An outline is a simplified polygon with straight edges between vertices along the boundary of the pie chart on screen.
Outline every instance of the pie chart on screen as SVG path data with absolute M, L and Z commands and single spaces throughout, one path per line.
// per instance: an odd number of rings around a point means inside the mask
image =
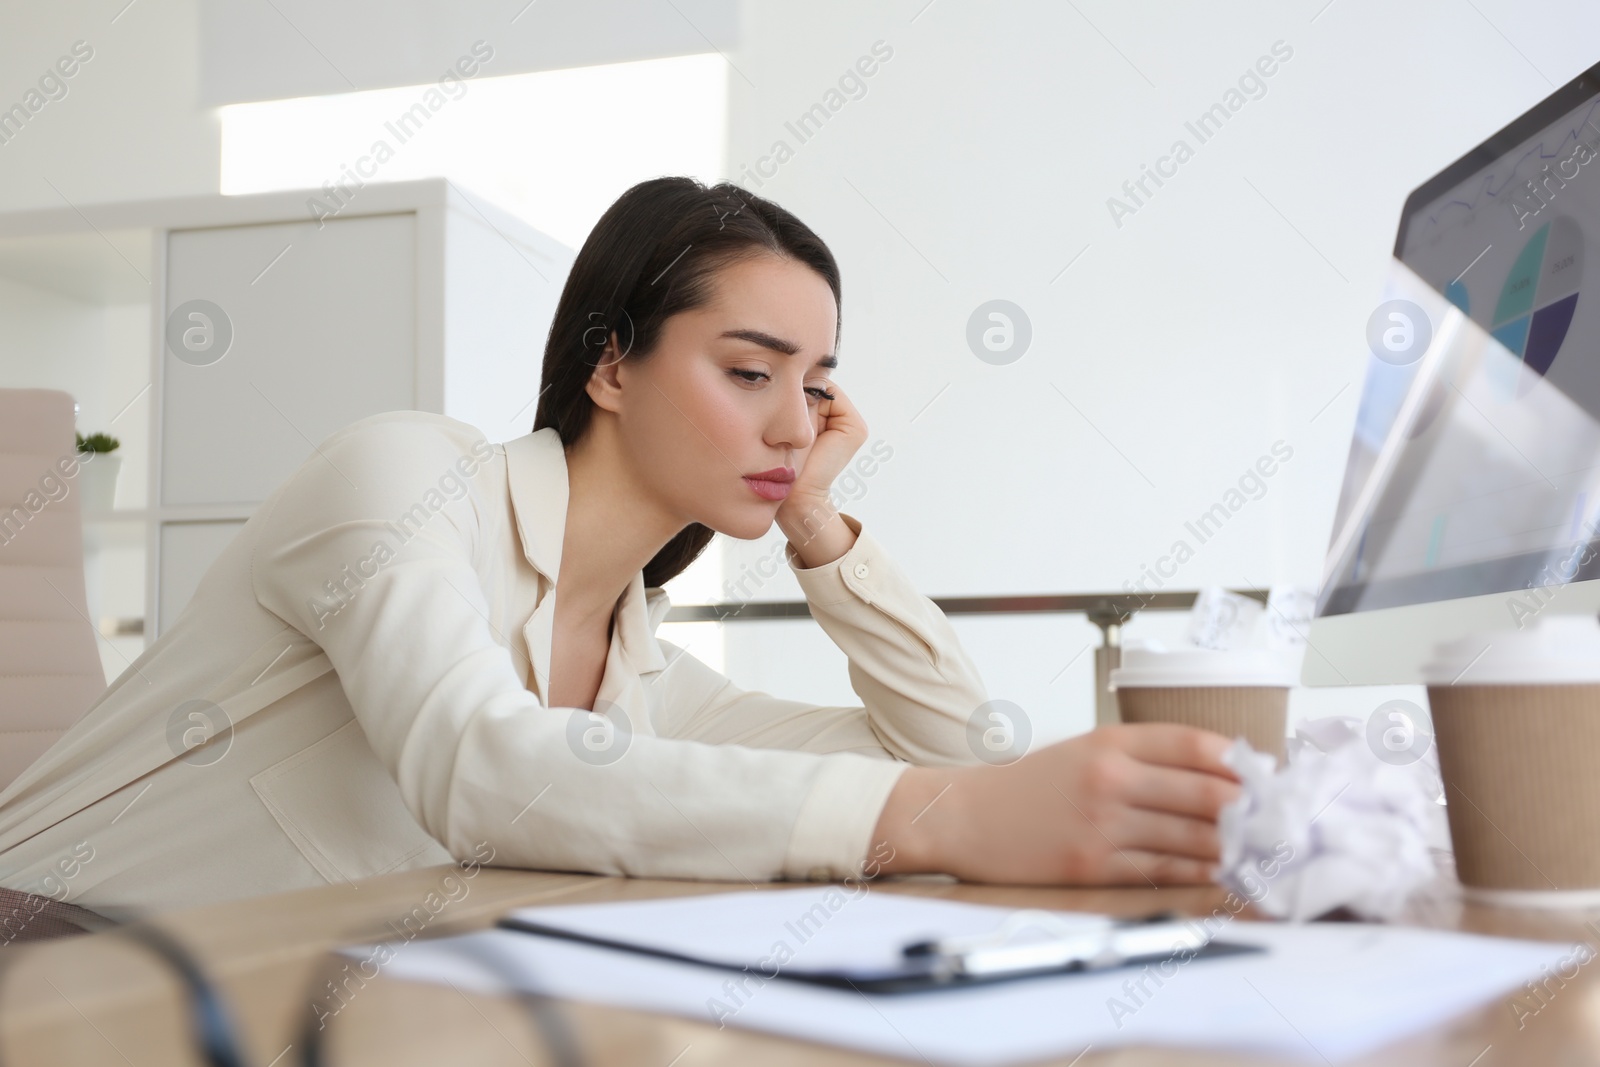
M 1502 288 L 1493 314 L 1491 335 L 1521 361 L 1514 380 L 1501 381 L 1507 393 L 1519 397 L 1528 393 L 1537 377 L 1545 376 L 1561 349 L 1576 310 L 1583 267 L 1583 233 L 1575 220 L 1564 215 L 1547 223 L 1532 233 L 1517 256 Z

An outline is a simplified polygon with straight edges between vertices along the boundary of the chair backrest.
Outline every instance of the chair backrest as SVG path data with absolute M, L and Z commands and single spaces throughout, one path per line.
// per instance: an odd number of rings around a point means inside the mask
M 0 788 L 4 787 L 51 745 L 107 689 L 95 629 L 87 614 L 83 542 L 73 397 L 56 390 L 0 389 Z

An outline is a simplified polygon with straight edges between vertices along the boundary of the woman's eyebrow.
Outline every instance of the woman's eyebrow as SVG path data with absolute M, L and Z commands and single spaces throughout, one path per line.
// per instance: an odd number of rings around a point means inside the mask
M 800 346 L 788 340 L 776 337 L 763 331 L 752 329 L 736 329 L 726 331 L 719 336 L 722 338 L 744 340 L 784 355 L 793 355 L 800 351 Z M 832 355 L 826 355 L 817 360 L 816 366 L 831 369 L 838 368 L 838 359 Z

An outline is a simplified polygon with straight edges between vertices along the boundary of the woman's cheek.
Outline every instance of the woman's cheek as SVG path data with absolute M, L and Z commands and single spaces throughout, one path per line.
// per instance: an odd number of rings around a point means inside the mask
M 707 435 L 700 439 L 702 444 L 709 438 L 724 455 L 736 458 L 748 454 L 750 446 L 749 436 L 756 421 L 755 414 L 758 409 L 757 394 L 754 390 L 744 389 L 734 383 L 731 388 L 709 389 L 701 391 L 696 399 L 691 401 L 694 405 L 694 422 Z

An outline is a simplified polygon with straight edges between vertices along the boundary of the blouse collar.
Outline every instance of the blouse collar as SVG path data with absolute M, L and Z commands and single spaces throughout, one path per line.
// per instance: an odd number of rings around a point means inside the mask
M 552 586 L 559 574 L 569 496 L 568 470 L 560 436 L 554 427 L 545 427 L 505 443 L 510 501 L 524 554 L 529 562 Z M 670 608 L 670 599 L 664 589 L 644 587 L 642 570 L 634 574 L 618 603 L 616 637 L 629 664 L 640 674 L 661 670 L 667 664 L 655 638 L 655 630 Z

